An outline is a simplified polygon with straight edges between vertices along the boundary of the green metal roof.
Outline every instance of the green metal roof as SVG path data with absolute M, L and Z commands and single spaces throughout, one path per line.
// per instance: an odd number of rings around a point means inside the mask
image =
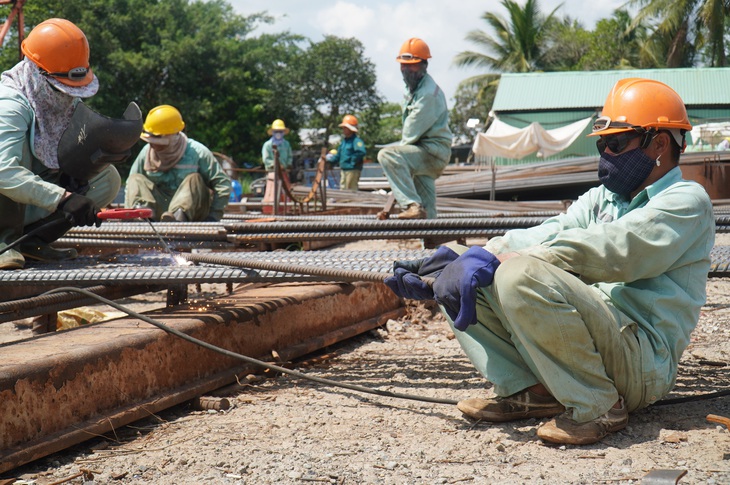
M 730 68 L 691 68 L 689 69 L 658 69 L 607 71 L 580 71 L 537 73 L 508 73 L 502 74 L 492 108 L 494 112 L 548 110 L 581 108 L 598 109 L 602 107 L 608 94 L 613 86 L 618 80 L 629 77 L 638 77 L 658 80 L 672 87 L 682 98 L 687 106 L 699 106 L 730 105 Z

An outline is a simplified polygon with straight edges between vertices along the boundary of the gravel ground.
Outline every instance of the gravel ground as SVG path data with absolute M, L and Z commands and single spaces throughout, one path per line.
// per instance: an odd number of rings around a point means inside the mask
M 537 419 L 496 425 L 465 420 L 455 406 L 369 395 L 286 376 L 255 381 L 243 391 L 229 398 L 233 407 L 225 411 L 194 411 L 190 405 L 183 405 L 23 467 L 5 475 L 26 483 L 145 484 L 296 484 L 319 483 L 346 484 L 490 484 L 637 483 L 652 469 L 688 470 L 681 484 L 730 484 L 730 435 L 725 426 L 706 421 L 707 414 L 730 417 L 730 402 L 726 397 L 679 404 L 656 406 L 632 414 L 627 428 L 590 447 L 544 445 L 536 436 Z M 456 400 L 490 393 L 489 385 L 473 370 L 442 317 L 425 305 L 411 305 L 406 317 L 299 362 L 297 368 L 310 375 L 398 392 Z M 730 361 L 730 280 L 712 278 L 708 283 L 708 299 L 689 348 L 682 359 L 677 387 L 670 397 L 687 396 L 730 388 L 728 368 Z M 720 237 L 717 244 L 730 244 Z

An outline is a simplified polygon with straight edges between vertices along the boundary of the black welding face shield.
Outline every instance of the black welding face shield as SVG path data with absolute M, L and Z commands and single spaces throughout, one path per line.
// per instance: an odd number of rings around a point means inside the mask
M 131 149 L 138 141 L 143 129 L 143 122 L 141 110 L 136 103 L 130 102 L 121 119 L 110 118 L 95 112 L 82 102 L 78 102 L 75 108 L 69 124 L 60 139 L 58 149 L 58 155 L 59 167 L 62 172 L 79 181 L 88 181 L 100 173 L 110 164 L 116 164 L 124 162 L 131 155 Z

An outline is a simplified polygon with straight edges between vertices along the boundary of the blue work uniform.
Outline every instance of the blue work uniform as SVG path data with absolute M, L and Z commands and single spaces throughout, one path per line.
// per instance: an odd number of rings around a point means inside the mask
M 366 148 L 364 142 L 360 137 L 353 133 L 348 137 L 343 139 L 336 153 L 331 157 L 330 161 L 335 165 L 339 165 L 341 172 L 340 188 L 343 190 L 358 190 L 358 184 L 363 165 L 363 160 L 366 153 Z
M 402 112 L 402 138 L 399 146 L 381 148 L 378 158 L 395 197 L 401 207 L 405 208 L 414 203 L 421 204 L 430 219 L 436 217 L 436 194 L 435 179 L 439 177 L 450 160 L 452 134 L 448 125 L 448 110 L 444 93 L 427 72 L 413 93 L 407 90 Z

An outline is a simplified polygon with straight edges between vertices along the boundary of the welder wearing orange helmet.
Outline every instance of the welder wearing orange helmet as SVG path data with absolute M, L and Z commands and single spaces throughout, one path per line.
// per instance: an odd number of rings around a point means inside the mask
M 427 72 L 428 60 L 431 56 L 430 49 L 424 41 L 418 38 L 411 38 L 404 42 L 396 59 L 400 63 L 401 71 L 406 87 L 402 117 L 402 137 L 400 145 L 382 148 L 378 154 L 378 159 L 388 180 L 394 196 L 403 211 L 397 217 L 411 219 L 436 218 L 436 194 L 435 181 L 449 162 L 451 152 L 452 134 L 448 125 L 448 110 L 444 93 Z
M 141 112 L 132 102 L 120 121 L 96 114 L 82 103 L 80 98 L 88 98 L 97 92 L 100 85 L 89 64 L 89 44 L 83 32 L 69 20 L 53 18 L 38 24 L 23 41 L 21 48 L 25 58 L 0 76 L 0 215 L 0 251 L 20 239 L 19 245 L 0 254 L 0 269 L 18 269 L 24 267 L 26 260 L 57 261 L 76 257 L 75 249 L 56 249 L 48 246 L 74 226 L 101 224 L 97 212 L 115 198 L 121 186 L 120 176 L 112 164 L 124 161 L 138 138 L 142 127 Z
M 598 177 L 602 185 L 588 190 L 564 212 L 535 227 L 508 231 L 504 236 L 491 238 L 484 247 L 442 246 L 430 259 L 395 263 L 395 276 L 385 282 L 402 297 L 436 300 L 455 330 L 456 338 L 477 370 L 494 385 L 495 397 L 475 397 L 458 402 L 458 409 L 469 418 L 490 422 L 546 419 L 537 429 L 537 436 L 546 442 L 581 445 L 594 443 L 627 427 L 630 412 L 650 406 L 673 389 L 681 356 L 687 347 L 703 306 L 716 225 L 711 200 L 700 183 L 684 180 L 678 163 L 691 125 L 682 99 L 670 86 L 651 79 L 629 78 L 617 81 L 609 93 L 592 133 L 600 156 Z M 421 280 L 421 275 L 436 278 L 431 288 Z

